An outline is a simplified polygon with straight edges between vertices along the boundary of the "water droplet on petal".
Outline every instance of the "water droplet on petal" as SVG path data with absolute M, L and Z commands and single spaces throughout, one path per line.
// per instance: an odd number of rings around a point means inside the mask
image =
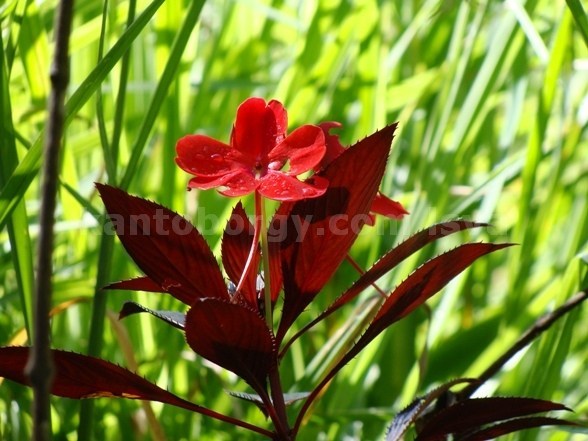
M 223 158 L 221 157 L 223 156 L 217 153 L 212 155 L 211 155 L 210 159 L 217 162 L 221 162 Z

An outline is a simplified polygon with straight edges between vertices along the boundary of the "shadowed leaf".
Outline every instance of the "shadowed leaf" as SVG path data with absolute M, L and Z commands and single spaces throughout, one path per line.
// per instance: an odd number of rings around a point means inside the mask
M 156 401 L 182 408 L 249 429 L 265 436 L 272 436 L 269 432 L 258 427 L 184 400 L 150 382 L 142 377 L 114 364 L 98 358 L 60 350 L 50 350 L 55 364 L 55 378 L 52 386 L 51 393 L 58 396 L 76 399 L 110 397 Z M 30 347 L 0 347 L 0 376 L 15 382 L 29 386 L 30 384 L 24 373 L 29 354 Z
M 403 261 L 421 249 L 428 244 L 446 236 L 471 228 L 488 226 L 486 224 L 460 220 L 454 220 L 437 224 L 419 232 L 397 246 L 382 257 L 357 280 L 342 296 L 337 299 L 329 309 L 337 309 L 354 298 L 365 289 Z
M 388 327 L 408 314 L 438 292 L 457 275 L 468 267 L 478 258 L 491 252 L 510 246 L 512 244 L 498 244 L 470 243 L 458 247 L 428 261 L 415 271 L 390 294 L 364 333 L 352 347 L 313 390 L 298 418 L 297 425 L 300 422 L 305 410 L 320 391 L 336 374 L 345 365 Z
M 423 248 L 424 246 L 441 238 L 466 229 L 486 226 L 488 224 L 457 220 L 436 224 L 415 234 L 391 250 L 382 257 L 370 268 L 365 273 L 361 275 L 357 281 L 329 306 L 327 309 L 305 326 L 288 342 L 287 347 L 297 338 L 303 334 L 316 324 L 355 298 L 364 290 L 404 260 Z
M 180 312 L 173 311 L 153 310 L 137 303 L 136 302 L 128 301 L 123 306 L 119 314 L 119 320 L 138 313 L 148 313 L 156 317 L 170 325 L 182 330 L 185 328 L 185 314 Z
M 511 246 L 510 244 L 468 243 L 460 246 L 428 261 L 415 271 L 391 293 L 378 312 L 376 316 L 360 340 L 371 341 L 385 329 L 411 312 L 448 284 L 451 280 L 468 267 L 477 259 L 489 253 Z
M 119 189 L 101 184 L 96 184 L 111 219 L 112 225 L 128 253 L 150 279 L 179 300 L 187 304 L 192 304 L 197 298 L 206 297 L 228 298 L 229 296 L 217 263 L 205 240 L 191 224 L 181 216 L 158 204 L 130 195 Z
M 480 428 L 484 425 L 519 417 L 556 410 L 570 410 L 563 405 L 544 400 L 518 397 L 492 397 L 462 400 L 433 414 L 421 429 L 417 437 L 417 441 L 434 441 L 444 439 L 447 434 L 465 434 Z M 525 428 L 523 422 L 517 430 L 517 425 L 514 421 L 509 427 L 511 432 Z M 476 439 L 488 439 L 486 438 L 472 438 Z
M 159 387 L 138 375 L 104 360 L 71 352 L 59 350 L 51 350 L 57 371 L 51 393 L 58 396 L 77 399 L 86 398 L 115 397 L 156 401 L 169 404 L 202 413 L 206 409 L 184 400 Z M 30 384 L 24 373 L 24 368 L 26 364 L 30 347 L 2 347 L 0 351 L 0 376 L 25 385 Z
M 527 429 L 549 426 L 577 426 L 577 424 L 573 422 L 556 418 L 544 417 L 527 417 L 525 418 L 518 418 L 511 420 L 485 428 L 465 437 L 461 437 L 459 441 L 479 441 L 492 440 L 499 436 Z
M 282 244 L 282 268 L 285 295 L 283 313 L 277 336 L 278 342 L 282 339 L 289 327 L 327 282 L 342 262 L 365 222 L 369 219 L 368 212 L 380 184 L 396 126 L 393 124 L 369 136 L 348 149 L 338 157 L 320 174 L 329 181 L 329 188 L 323 196 L 291 203 L 282 204 L 272 223 L 272 231 L 284 232 L 286 236 Z
M 260 395 L 265 393 L 266 379 L 271 369 L 277 368 L 275 362 L 275 344 L 274 339 L 263 318 L 254 310 L 243 305 L 212 298 L 205 298 L 195 302 L 187 313 L 185 330 L 187 342 L 196 353 L 218 365 L 234 373 L 243 379 Z
M 140 277 L 124 280 L 117 282 L 112 283 L 104 287 L 103 289 L 112 289 L 137 291 L 154 292 L 165 292 L 165 290 L 158 284 L 148 277 Z
M 455 379 L 444 384 L 422 396 L 417 398 L 403 410 L 396 415 L 388 429 L 386 436 L 386 441 L 401 441 L 405 433 L 412 424 L 425 412 L 432 402 L 436 400 L 444 394 L 448 392 L 450 388 L 458 384 L 466 382 L 473 382 L 476 380 L 468 379 Z

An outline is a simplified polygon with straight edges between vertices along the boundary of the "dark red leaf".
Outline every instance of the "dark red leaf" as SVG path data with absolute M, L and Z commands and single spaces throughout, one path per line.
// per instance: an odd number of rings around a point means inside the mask
M 341 306 L 347 303 L 368 287 L 403 261 L 430 243 L 454 233 L 470 228 L 482 227 L 487 226 L 487 224 L 458 220 L 440 223 L 432 226 L 415 234 L 388 252 L 381 258 L 370 268 L 340 297 L 328 309 L 337 309 Z
M 549 426 L 575 426 L 579 425 L 573 422 L 556 418 L 544 417 L 527 417 L 523 418 L 518 418 L 491 426 L 464 437 L 460 437 L 458 441 L 482 441 L 495 439 L 500 436 L 527 429 Z
M 148 313 L 174 327 L 183 330 L 185 326 L 185 314 L 177 311 L 153 310 L 135 302 L 128 301 L 124 303 L 123 307 L 119 313 L 119 320 L 138 313 Z
M 148 277 L 139 277 L 131 279 L 124 280 L 117 282 L 112 283 L 104 287 L 103 289 L 108 289 L 129 290 L 134 291 L 157 292 L 165 292 L 165 290 L 158 284 Z
M 185 331 L 187 342 L 194 351 L 203 357 L 224 368 L 233 372 L 246 381 L 258 394 L 263 395 L 266 391 L 266 382 L 268 374 L 271 370 L 276 368 L 275 345 L 274 339 L 264 320 L 257 311 L 244 305 L 206 297 L 195 302 L 187 314 Z
M 345 257 L 367 219 L 370 206 L 376 194 L 383 175 L 396 124 L 393 124 L 373 134 L 346 150 L 330 164 L 320 175 L 329 181 L 329 188 L 323 196 L 291 203 L 282 204 L 272 223 L 271 236 L 276 237 L 282 236 L 282 267 L 285 297 L 282 317 L 278 333 L 279 342 L 291 325 L 331 277 Z
M 373 339 L 392 324 L 411 312 L 448 284 L 451 280 L 468 267 L 477 259 L 487 254 L 512 245 L 512 244 L 471 243 L 462 245 L 450 251 L 429 260 L 414 272 L 391 293 L 382 306 L 374 319 L 358 343 L 366 344 Z
M 179 407 L 249 429 L 260 434 L 271 437 L 271 433 L 263 429 L 187 401 L 159 387 L 140 376 L 121 367 L 101 359 L 61 350 L 51 350 L 56 370 L 51 393 L 58 396 L 76 399 L 110 397 L 155 401 Z M 29 386 L 30 384 L 24 373 L 29 354 L 30 347 L 1 347 L 0 352 L 0 376 L 18 383 Z
M 433 402 L 449 391 L 453 386 L 466 382 L 473 382 L 476 380 L 468 379 L 455 379 L 444 384 L 432 390 L 426 394 L 417 398 L 408 406 L 396 415 L 388 429 L 386 436 L 386 441 L 402 441 L 407 430 L 427 409 Z
M 539 399 L 516 397 L 489 397 L 463 400 L 434 414 L 426 423 L 419 433 L 417 439 L 419 441 L 434 441 L 444 439 L 445 435 L 464 433 L 480 428 L 484 425 L 518 417 L 556 410 L 570 410 L 561 404 Z
M 420 250 L 428 244 L 439 239 L 449 235 L 466 229 L 487 226 L 487 224 L 471 222 L 460 220 L 455 220 L 436 224 L 415 234 L 391 250 L 382 257 L 370 268 L 348 289 L 338 298 L 322 313 L 299 331 L 288 343 L 288 346 L 297 338 L 313 326 L 358 296 L 364 290 L 407 258 Z
M 423 303 L 433 295 L 441 290 L 447 283 L 470 265 L 478 258 L 484 255 L 511 245 L 512 244 L 478 244 L 466 244 L 432 259 L 427 262 L 414 272 L 390 294 L 365 332 L 359 339 L 314 389 L 304 406 L 297 421 L 297 425 L 311 401 L 317 396 L 320 391 L 336 374 L 346 364 L 388 327 L 405 316 Z
M 113 228 L 131 257 L 150 279 L 182 302 L 192 304 L 194 300 L 204 297 L 230 298 L 217 263 L 205 240 L 191 224 L 181 216 L 158 204 L 130 195 L 119 189 L 101 184 L 96 184 L 111 219 Z
M 198 412 L 205 409 L 184 400 L 159 387 L 138 375 L 118 366 L 101 359 L 61 350 L 52 350 L 56 371 L 55 379 L 51 392 L 55 395 L 75 399 L 109 397 L 117 397 L 156 401 L 169 404 Z M 27 362 L 29 351 L 29 347 L 2 347 L 0 351 L 0 376 L 25 385 L 31 385 L 23 372 Z

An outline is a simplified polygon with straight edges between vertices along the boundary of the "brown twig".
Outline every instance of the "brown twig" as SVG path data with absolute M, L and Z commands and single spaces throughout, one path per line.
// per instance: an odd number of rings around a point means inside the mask
M 51 439 L 50 405 L 49 396 L 54 373 L 54 368 L 50 350 L 50 330 L 49 313 L 51 305 L 52 281 L 52 262 L 54 217 L 58 177 L 59 152 L 62 138 L 64 115 L 64 98 L 69 78 L 68 49 L 73 10 L 73 0 L 62 0 L 57 7 L 55 21 L 55 51 L 50 73 L 51 91 L 48 102 L 48 118 L 44 149 L 44 162 L 42 177 L 39 243 L 37 261 L 37 281 L 35 290 L 33 347 L 27 364 L 26 371 L 34 390 L 33 413 L 33 441 L 45 441 Z
M 478 378 L 479 381 L 472 383 L 456 394 L 459 401 L 466 399 L 472 395 L 479 387 L 492 377 L 517 353 L 528 345 L 534 340 L 547 330 L 560 318 L 572 310 L 588 298 L 588 290 L 584 290 L 577 293 L 557 309 L 540 317 L 509 349 L 485 370 Z

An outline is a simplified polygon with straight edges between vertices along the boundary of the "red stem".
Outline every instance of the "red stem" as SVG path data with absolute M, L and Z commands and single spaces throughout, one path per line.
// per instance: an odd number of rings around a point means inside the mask
M 240 294 L 243 285 L 247 279 L 248 274 L 250 273 L 255 254 L 258 248 L 259 244 L 259 240 L 262 220 L 260 214 L 258 211 L 257 196 L 256 192 L 256 211 L 255 215 L 254 236 L 252 242 L 251 248 L 240 279 L 237 286 L 235 291 L 234 298 L 237 299 Z M 252 300 L 256 301 L 256 299 L 247 299 Z
M 283 393 L 281 385 L 281 381 L 278 368 L 276 366 L 276 369 L 272 370 L 269 375 L 270 384 L 272 399 L 272 404 L 279 422 L 279 427 L 276 427 L 283 438 L 284 441 L 288 441 L 292 439 L 290 435 L 290 430 L 286 411 L 286 407 Z
M 357 262 L 348 254 L 346 256 L 346 260 L 353 266 L 360 275 L 364 275 L 366 273 L 365 272 Z M 374 281 L 371 285 L 381 296 L 383 298 L 387 298 L 387 294 L 380 288 L 378 286 Z

